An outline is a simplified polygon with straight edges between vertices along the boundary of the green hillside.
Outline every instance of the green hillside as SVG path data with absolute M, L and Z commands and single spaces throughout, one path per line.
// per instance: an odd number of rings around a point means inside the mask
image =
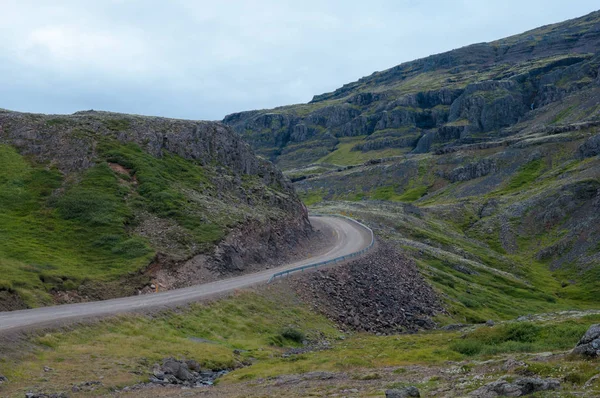
M 221 127 L 220 137 L 242 146 L 229 152 L 230 164 L 218 158 L 217 148 L 197 159 L 177 153 L 176 147 L 153 154 L 144 144 L 154 129 L 173 134 L 171 140 L 185 140 L 186 128 L 193 128 L 195 123 L 156 119 L 98 113 L 91 115 L 53 117 L 4 112 L 0 118 L 4 143 L 0 147 L 0 309 L 10 309 L 53 304 L 63 292 L 68 292 L 75 300 L 113 297 L 133 294 L 151 283 L 152 273 L 146 269 L 163 267 L 169 263 L 172 268 L 200 253 L 208 254 L 234 229 L 251 221 L 264 226 L 301 217 L 301 205 L 283 177 L 267 163 L 256 159 L 234 135 Z M 255 168 L 247 170 L 237 168 L 235 155 L 241 158 Z M 27 129 L 33 129 L 39 136 L 30 137 Z

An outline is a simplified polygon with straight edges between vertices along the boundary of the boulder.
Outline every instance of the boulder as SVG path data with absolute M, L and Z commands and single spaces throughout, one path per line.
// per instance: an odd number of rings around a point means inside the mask
M 505 361 L 505 362 L 502 367 L 502 370 L 507 371 L 512 371 L 512 370 L 520 367 L 525 366 L 525 362 L 516 360 L 515 358 L 510 358 Z
M 193 376 L 189 370 L 188 366 L 185 362 L 172 359 L 165 360 L 161 369 L 166 375 L 173 375 L 179 380 L 183 381 L 187 381 L 193 379 Z
M 600 133 L 590 138 L 579 147 L 578 151 L 581 158 L 586 158 L 596 156 L 600 154 Z
M 419 391 L 416 387 L 412 386 L 411 386 L 399 389 L 392 389 L 388 390 L 385 392 L 386 396 L 386 398 L 401 398 L 420 397 L 420 395 Z
M 179 385 L 188 387 L 212 385 L 216 379 L 229 372 L 229 369 L 217 370 L 203 370 L 198 362 L 193 360 L 177 360 L 172 358 L 168 358 L 163 361 L 162 367 L 155 363 L 150 380 L 151 383 L 162 385 Z
M 560 388 L 560 381 L 556 379 L 526 378 L 520 378 L 511 383 L 503 379 L 488 384 L 474 391 L 470 395 L 477 398 L 513 397 L 519 397 L 528 395 L 536 392 L 543 391 L 556 390 Z
M 187 360 L 186 362 L 188 369 L 195 372 L 199 372 L 201 371 L 201 367 L 199 363 L 197 361 L 193 360 Z
M 600 324 L 596 324 L 591 326 L 585 334 L 580 340 L 577 345 L 572 352 L 573 354 L 580 355 L 591 358 L 600 358 Z

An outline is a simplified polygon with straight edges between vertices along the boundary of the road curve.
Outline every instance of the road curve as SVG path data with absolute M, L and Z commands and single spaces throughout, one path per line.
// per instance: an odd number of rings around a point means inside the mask
M 153 294 L 120 298 L 102 301 L 75 304 L 71 304 L 7 312 L 0 312 L 0 333 L 50 325 L 55 325 L 70 321 L 74 321 L 90 317 L 97 317 L 135 311 L 158 309 L 184 304 L 260 283 L 266 282 L 274 273 L 351 254 L 367 247 L 371 242 L 371 233 L 365 227 L 354 221 L 344 218 L 323 216 L 321 217 L 311 217 L 311 222 L 315 228 L 327 227 L 332 230 L 335 237 L 333 244 L 322 252 L 309 258 L 259 272 L 180 289 Z

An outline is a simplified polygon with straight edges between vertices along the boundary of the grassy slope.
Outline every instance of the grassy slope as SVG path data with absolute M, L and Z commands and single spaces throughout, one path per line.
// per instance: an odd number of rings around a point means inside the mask
M 100 373 L 104 376 L 106 387 L 120 387 L 147 380 L 147 371 L 152 364 L 170 356 L 192 358 L 198 361 L 202 366 L 215 369 L 230 368 L 239 365 L 240 361 L 265 360 L 282 352 L 283 347 L 298 347 L 299 343 L 286 337 L 285 330 L 295 329 L 311 340 L 338 338 L 340 334 L 334 326 L 323 317 L 312 312 L 300 305 L 291 296 L 248 293 L 241 293 L 233 297 L 204 305 L 193 305 L 186 310 L 162 313 L 151 316 L 122 316 L 92 325 L 79 327 L 70 332 L 47 333 L 32 339 L 34 349 L 22 355 L 0 358 L 0 372 L 12 381 L 7 388 L 0 386 L 0 396 L 20 395 L 33 386 L 48 387 L 47 376 L 51 378 L 52 384 L 64 386 L 77 381 L 81 382 L 97 378 Z M 40 362 L 54 369 L 52 374 L 39 377 Z M 234 349 L 244 350 L 241 355 L 233 354 Z M 92 359 L 95 366 L 82 366 Z M 208 342 L 190 340 L 190 338 L 204 339 Z
M 241 363 L 253 362 L 252 366 L 240 368 L 219 381 L 224 385 L 287 374 L 295 374 L 316 371 L 347 372 L 358 381 L 366 377 L 377 378 L 375 371 L 393 368 L 401 381 L 406 366 L 417 365 L 447 369 L 449 361 L 462 361 L 459 365 L 470 369 L 481 365 L 485 359 L 501 359 L 498 355 L 567 350 L 572 347 L 590 324 L 600 321 L 600 316 L 594 315 L 570 319 L 556 319 L 534 324 L 527 322 L 502 324 L 493 328 L 483 327 L 466 332 L 437 332 L 395 336 L 378 336 L 363 334 L 342 335 L 332 323 L 308 309 L 288 292 L 278 287 L 254 292 L 247 292 L 206 305 L 194 305 L 187 309 L 148 316 L 123 316 L 67 331 L 41 334 L 30 339 L 28 350 L 8 355 L 0 360 L 0 372 L 12 381 L 0 387 L 3 396 L 20 396 L 28 390 L 64 391 L 72 385 L 101 378 L 103 385 L 96 394 L 147 380 L 152 364 L 168 357 L 195 359 L 204 367 L 215 369 L 237 366 Z M 598 370 L 584 361 L 574 359 L 568 362 L 532 364 L 532 372 L 548 376 L 580 374 L 570 379 L 574 388 L 579 388 Z M 291 328 L 311 341 L 330 341 L 331 349 L 284 357 L 279 354 L 299 345 L 296 341 L 281 337 Z M 467 379 L 471 390 L 482 384 L 481 379 Z M 437 388 L 438 381 L 418 386 L 427 391 Z M 53 368 L 51 372 L 39 372 L 44 365 Z M 189 338 L 207 339 L 194 341 Z
M 0 151 L 0 206 L 3 210 L 0 214 L 2 219 L 0 233 L 0 284 L 3 289 L 14 289 L 31 305 L 48 302 L 47 289 L 58 287 L 72 289 L 85 279 L 104 279 L 119 276 L 138 269 L 149 262 L 151 250 L 143 240 L 129 237 L 125 232 L 124 225 L 131 213 L 124 203 L 125 189 L 119 186 L 118 179 L 105 164 L 91 169 L 84 174 L 79 184 L 65 189 L 65 193 L 58 198 L 51 197 L 51 193 L 63 185 L 69 185 L 58 171 L 32 165 L 8 146 L 1 146 Z
M 168 154 L 159 159 L 147 154 L 133 144 L 126 145 L 108 140 L 101 143 L 97 165 L 81 173 L 65 177 L 58 171 L 25 158 L 7 145 L 0 146 L 0 258 L 0 289 L 18 293 L 28 306 L 36 306 L 51 303 L 50 290 L 74 290 L 82 283 L 112 282 L 148 265 L 157 249 L 146 239 L 134 233 L 134 229 L 149 214 L 179 226 L 181 233 L 173 237 L 173 243 L 181 246 L 181 258 L 208 249 L 225 235 L 227 229 L 250 217 L 259 217 L 268 211 L 257 206 L 253 211 L 225 192 L 221 199 L 217 199 L 215 190 L 207 176 L 209 170 L 183 158 Z M 259 182 L 249 176 L 243 183 L 250 192 Z M 110 164 L 118 164 L 126 169 L 111 170 Z
M 340 143 L 336 146 L 335 150 L 322 158 L 317 162 L 320 163 L 331 164 L 343 166 L 360 164 L 372 159 L 376 159 L 401 155 L 406 153 L 407 149 L 392 148 L 362 152 L 363 151 L 354 151 L 350 150 L 356 145 L 365 142 L 359 138 L 354 137 L 352 138 L 344 138 L 340 139 Z

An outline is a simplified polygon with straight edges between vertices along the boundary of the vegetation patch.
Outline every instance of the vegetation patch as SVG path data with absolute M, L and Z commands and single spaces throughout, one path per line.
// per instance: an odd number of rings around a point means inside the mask
M 140 268 L 150 260 L 152 252 L 142 238 L 125 244 L 129 238 L 124 228 L 132 214 L 124 200 L 126 193 L 111 170 L 103 163 L 83 173 L 78 184 L 63 181 L 60 171 L 29 163 L 13 149 L 7 146 L 0 146 L 0 225 L 0 282 L 18 294 L 30 307 L 50 302 L 49 292 L 54 289 L 59 290 L 76 287 L 84 281 L 92 279 L 109 280 Z M 111 235 L 110 239 L 98 244 L 99 237 Z M 63 195 L 51 195 L 57 190 L 63 186 Z M 120 246 L 121 250 L 112 250 Z
M 451 345 L 451 349 L 467 356 L 482 355 L 493 355 L 511 352 L 536 352 L 566 350 L 573 348 L 588 329 L 590 322 L 590 318 L 546 324 L 540 324 L 528 322 L 509 323 L 491 327 L 482 327 L 468 334 L 465 338 L 454 341 Z M 600 320 L 600 316 L 593 319 Z
M 534 182 L 540 177 L 542 173 L 544 168 L 544 164 L 543 159 L 537 159 L 531 161 L 522 167 L 514 177 L 509 181 L 507 185 L 499 194 L 512 192 L 517 190 Z
M 39 388 L 47 392 L 50 387 L 58 391 L 69 389 L 72 384 L 84 380 L 96 380 L 100 374 L 103 378 L 103 385 L 100 392 L 107 393 L 111 389 L 146 381 L 153 364 L 169 357 L 192 359 L 198 361 L 203 368 L 218 369 L 239 367 L 241 362 L 260 361 L 280 356 L 283 350 L 299 346 L 304 340 L 315 341 L 322 339 L 334 340 L 340 336 L 338 329 L 324 317 L 315 313 L 300 305 L 290 296 L 284 293 L 273 295 L 261 293 L 244 292 L 209 304 L 194 304 L 185 310 L 163 312 L 152 316 L 130 315 L 117 317 L 86 326 L 79 326 L 71 331 L 46 333 L 32 338 L 33 349 L 18 352 L 16 358 L 3 358 L 0 362 L 0 372 L 10 380 L 9 385 L 3 385 L 2 395 L 13 396 Z M 46 366 L 54 371 L 40 374 L 40 369 Z M 91 359 L 95 366 L 88 366 Z M 273 345 L 274 338 L 280 343 Z
M 299 193 L 299 195 L 305 205 L 310 206 L 318 203 L 323 201 L 323 196 L 319 192 L 311 191 L 307 193 Z
M 319 163 L 332 164 L 344 166 L 349 165 L 355 165 L 363 163 L 369 160 L 402 155 L 407 152 L 407 148 L 390 148 L 363 152 L 361 151 L 353 151 L 352 148 L 356 145 L 364 142 L 361 136 L 358 138 L 345 138 L 341 139 L 335 150 L 322 158 L 318 161 Z

